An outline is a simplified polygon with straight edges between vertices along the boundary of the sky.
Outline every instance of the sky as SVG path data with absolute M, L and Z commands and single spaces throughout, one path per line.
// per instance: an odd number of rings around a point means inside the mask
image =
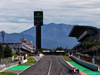
M 93 26 L 99 28 L 100 28 L 100 0 L 0 0 L 0 31 L 4 30 L 5 32 L 10 33 L 14 33 L 14 32 L 18 33 L 28 29 L 34 26 L 34 20 L 33 22 L 34 18 L 33 13 L 34 11 L 38 11 L 42 10 L 44 13 L 44 24 L 55 23 L 59 24 L 60 23 L 68 24 L 73 25 L 82 25 Z

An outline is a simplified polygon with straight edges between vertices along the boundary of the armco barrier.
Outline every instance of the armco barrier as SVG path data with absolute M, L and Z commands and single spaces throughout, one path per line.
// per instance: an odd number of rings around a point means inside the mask
M 76 62 L 77 63 L 81 65 L 94 71 L 98 71 L 98 66 L 93 65 L 80 60 L 76 59 L 76 58 L 71 56 L 70 58 Z

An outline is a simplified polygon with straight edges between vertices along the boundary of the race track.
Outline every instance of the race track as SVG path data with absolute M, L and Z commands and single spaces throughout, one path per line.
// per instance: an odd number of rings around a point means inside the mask
M 69 73 L 69 71 L 71 68 L 62 58 L 61 56 L 45 56 L 42 58 L 35 64 L 21 73 L 18 75 L 81 75 L 78 73 Z

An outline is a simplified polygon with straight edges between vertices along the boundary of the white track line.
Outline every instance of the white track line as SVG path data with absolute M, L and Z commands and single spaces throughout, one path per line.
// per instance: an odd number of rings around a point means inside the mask
M 48 73 L 48 75 L 50 75 L 51 65 L 52 67 L 52 61 L 51 61 Z

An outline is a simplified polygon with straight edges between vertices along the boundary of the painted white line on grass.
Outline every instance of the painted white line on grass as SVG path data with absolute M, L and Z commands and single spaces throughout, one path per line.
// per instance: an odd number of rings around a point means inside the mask
M 52 64 L 52 59 L 51 61 L 48 73 L 48 75 L 50 75 L 50 72 Z

